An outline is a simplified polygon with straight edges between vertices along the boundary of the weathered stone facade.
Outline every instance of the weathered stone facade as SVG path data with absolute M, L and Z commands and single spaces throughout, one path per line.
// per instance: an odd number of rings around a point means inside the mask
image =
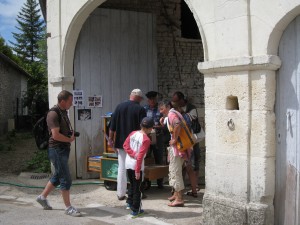
M 206 186 L 204 200 L 204 224 L 224 225 L 241 224 L 274 224 L 274 210 L 276 141 L 275 132 L 275 115 L 274 108 L 276 88 L 276 72 L 281 65 L 281 61 L 278 55 L 278 48 L 282 33 L 291 21 L 300 14 L 300 5 L 299 0 L 229 1 L 185 0 L 192 12 L 198 25 L 201 36 L 204 55 L 198 66 L 199 71 L 204 74 L 205 94 L 206 148 Z M 78 35 L 82 25 L 91 12 L 105 1 L 101 0 L 88 1 L 84 0 L 76 1 L 67 0 L 63 1 L 48 1 L 47 21 L 48 31 L 52 36 L 48 39 L 49 55 L 49 79 L 50 105 L 55 104 L 57 93 L 62 89 L 72 90 L 74 80 L 72 76 L 74 51 Z M 170 93 L 163 93 L 169 96 L 172 91 L 179 88 L 171 83 L 166 83 L 170 77 L 178 77 L 177 69 L 178 63 L 174 56 L 171 63 L 166 64 L 171 68 L 164 68 L 165 61 L 159 61 L 160 78 L 164 86 L 159 86 L 159 91 L 170 90 Z M 160 33 L 166 35 L 162 39 L 172 40 L 171 32 L 166 28 Z M 166 43 L 168 55 L 173 56 L 175 49 L 171 43 Z M 175 15 L 177 1 L 168 0 L 163 2 L 175 3 L 175 7 L 169 7 L 170 13 Z M 160 0 L 152 4 L 154 8 L 159 7 Z M 175 36 L 177 41 L 181 38 L 175 29 Z M 198 85 L 198 80 L 201 87 L 201 77 L 193 84 Z M 202 58 L 202 53 L 196 52 L 198 58 Z M 190 96 L 189 90 L 186 86 L 184 91 Z M 132 6 L 140 1 L 131 1 Z M 180 46 L 180 42 L 175 42 L 175 46 Z M 176 47 L 176 52 L 181 52 Z M 123 0 L 117 3 L 122 4 Z
M 23 95 L 27 88 L 27 78 L 28 74 L 21 69 L 12 61 L 4 55 L 0 53 L 0 75 L 1 73 L 0 82 L 0 135 L 6 133 L 8 130 L 8 119 L 15 119 L 15 115 L 25 115 L 26 111 L 25 112 L 22 103 Z

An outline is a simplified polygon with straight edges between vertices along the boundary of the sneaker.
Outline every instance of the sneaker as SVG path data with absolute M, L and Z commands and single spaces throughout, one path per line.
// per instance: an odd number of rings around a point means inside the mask
M 141 209 L 141 210 L 134 212 L 133 210 L 131 213 L 132 218 L 135 218 L 140 216 L 144 214 L 144 210 Z
M 44 210 L 52 210 L 52 208 L 49 203 L 47 199 L 42 199 L 41 195 L 40 197 L 39 195 L 36 199 L 37 202 L 42 206 Z
M 127 203 L 126 206 L 127 211 L 128 210 L 131 209 L 131 204 Z
M 71 206 L 65 210 L 65 214 L 68 215 L 75 217 L 81 217 L 82 215 L 75 207 Z

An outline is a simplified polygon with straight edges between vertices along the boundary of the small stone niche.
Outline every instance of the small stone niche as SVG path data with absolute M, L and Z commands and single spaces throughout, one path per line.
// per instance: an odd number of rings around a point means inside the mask
M 226 102 L 226 109 L 229 110 L 239 110 L 239 105 L 238 98 L 237 96 L 233 96 L 231 95 L 227 97 Z

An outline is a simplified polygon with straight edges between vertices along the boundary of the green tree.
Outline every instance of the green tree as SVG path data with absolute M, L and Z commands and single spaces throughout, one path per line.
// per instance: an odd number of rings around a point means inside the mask
M 13 50 L 20 59 L 21 65 L 31 76 L 28 81 L 28 89 L 26 95 L 24 96 L 25 100 L 25 106 L 27 106 L 33 118 L 33 122 L 36 120 L 35 116 L 44 114 L 48 107 L 47 69 L 46 50 L 46 40 L 45 23 L 41 17 L 41 13 L 38 4 L 36 0 L 27 0 L 24 4 L 17 16 L 17 21 L 18 25 L 16 27 L 20 33 L 13 32 L 13 36 L 15 40 L 15 43 L 11 42 Z
M 21 59 L 25 63 L 30 63 L 38 60 L 37 56 L 39 47 L 38 42 L 44 38 L 43 32 L 44 30 L 44 22 L 41 18 L 40 10 L 38 7 L 38 3 L 34 0 L 27 0 L 21 10 L 17 16 L 17 20 L 18 26 L 15 27 L 21 32 L 17 33 L 13 32 L 13 36 L 16 41 L 16 43 L 11 42 L 13 49 L 16 53 Z
M 20 61 L 16 55 L 15 56 L 10 46 L 7 45 L 4 38 L 0 36 L 0 52 L 7 56 L 8 57 L 12 60 L 16 62 L 17 64 L 21 62 Z

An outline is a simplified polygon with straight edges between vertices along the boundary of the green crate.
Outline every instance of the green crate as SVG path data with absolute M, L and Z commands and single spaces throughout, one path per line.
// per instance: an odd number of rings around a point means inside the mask
M 101 158 L 101 168 L 100 179 L 105 180 L 113 181 L 117 181 L 118 169 L 118 159 L 112 158 Z

